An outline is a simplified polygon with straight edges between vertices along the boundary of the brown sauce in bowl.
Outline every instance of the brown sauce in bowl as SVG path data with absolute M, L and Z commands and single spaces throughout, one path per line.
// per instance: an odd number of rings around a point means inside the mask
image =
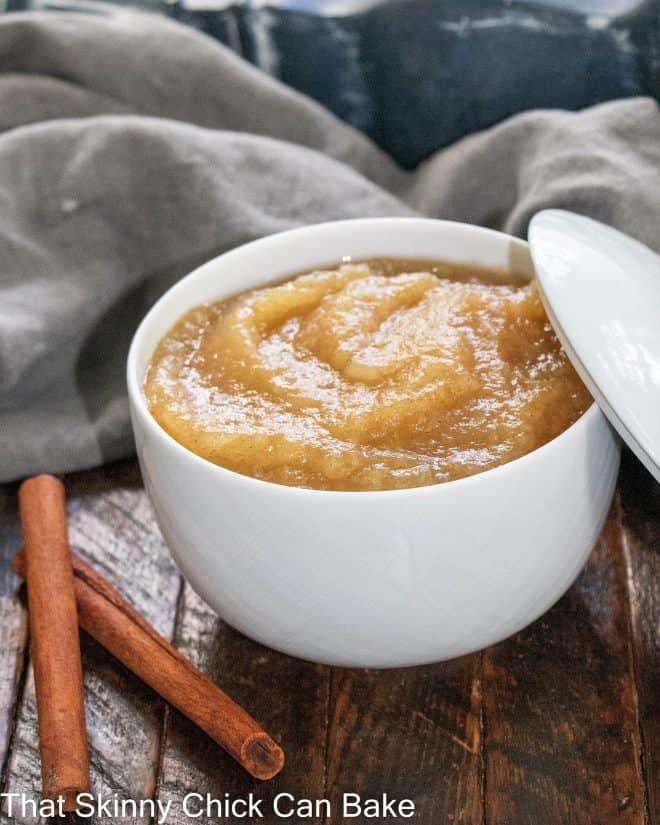
M 341 264 L 294 277 L 280 285 L 254 290 L 188 311 L 165 335 L 152 357 L 144 385 L 149 410 L 160 425 L 183 446 L 214 463 L 249 476 L 281 484 L 325 490 L 382 490 L 430 485 L 471 475 L 516 459 L 551 440 L 575 422 L 591 404 L 591 398 L 564 353 L 550 325 L 535 286 L 510 272 L 439 262 L 387 259 Z

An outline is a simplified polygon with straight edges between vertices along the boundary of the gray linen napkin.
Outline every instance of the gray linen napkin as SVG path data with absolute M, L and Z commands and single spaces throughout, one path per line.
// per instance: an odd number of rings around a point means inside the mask
M 413 173 L 404 172 L 365 138 L 313 102 L 275 82 L 205 36 L 163 18 L 129 10 L 90 6 L 90 13 L 34 13 L 5 15 L 0 21 L 0 459 L 0 481 L 36 472 L 75 470 L 125 456 L 133 451 L 124 380 L 124 364 L 131 333 L 149 306 L 166 287 L 201 262 L 237 244 L 298 225 L 343 217 L 421 214 L 482 224 L 524 236 L 530 216 L 540 207 L 559 206 L 601 218 L 660 250 L 660 113 L 654 100 L 640 98 L 604 104 L 579 113 L 540 111 L 520 115 L 436 154 Z

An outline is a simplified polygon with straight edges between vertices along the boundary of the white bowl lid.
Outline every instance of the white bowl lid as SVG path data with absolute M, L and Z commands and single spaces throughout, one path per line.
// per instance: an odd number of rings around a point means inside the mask
M 541 211 L 533 217 L 529 229 L 529 241 L 542 300 L 556 333 L 575 368 L 601 409 L 628 445 L 656 479 L 660 482 L 660 256 L 628 236 L 594 220 L 569 212 L 555 209 Z

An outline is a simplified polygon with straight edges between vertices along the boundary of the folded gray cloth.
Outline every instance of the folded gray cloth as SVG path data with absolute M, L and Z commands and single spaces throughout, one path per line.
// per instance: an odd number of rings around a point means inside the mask
M 548 110 L 520 115 L 438 153 L 413 173 L 404 172 L 366 139 L 311 101 L 274 82 L 207 37 L 158 16 L 90 4 L 88 12 L 6 14 L 0 21 L 0 440 L 0 481 L 38 472 L 79 469 L 131 454 L 132 446 L 124 379 L 125 356 L 132 332 L 151 303 L 171 283 L 203 261 L 237 244 L 298 225 L 337 218 L 418 213 L 491 226 L 524 236 L 530 216 L 539 208 L 558 205 L 605 220 L 658 249 L 660 217 L 660 116 L 656 102 L 640 98 L 601 105 L 576 114 Z

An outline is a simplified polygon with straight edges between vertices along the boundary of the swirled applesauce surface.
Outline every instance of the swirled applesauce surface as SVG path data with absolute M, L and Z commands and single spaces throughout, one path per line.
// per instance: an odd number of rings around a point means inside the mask
M 590 406 L 591 398 L 566 357 L 548 321 L 534 283 L 525 284 L 511 273 L 437 262 L 384 259 L 342 264 L 301 275 L 279 285 L 255 290 L 190 310 L 172 327 L 157 347 L 146 375 L 145 391 L 149 409 L 159 424 L 183 446 L 214 463 L 249 476 L 281 484 L 327 490 L 363 491 L 415 487 L 461 478 L 513 460 L 541 446 L 570 426 Z

